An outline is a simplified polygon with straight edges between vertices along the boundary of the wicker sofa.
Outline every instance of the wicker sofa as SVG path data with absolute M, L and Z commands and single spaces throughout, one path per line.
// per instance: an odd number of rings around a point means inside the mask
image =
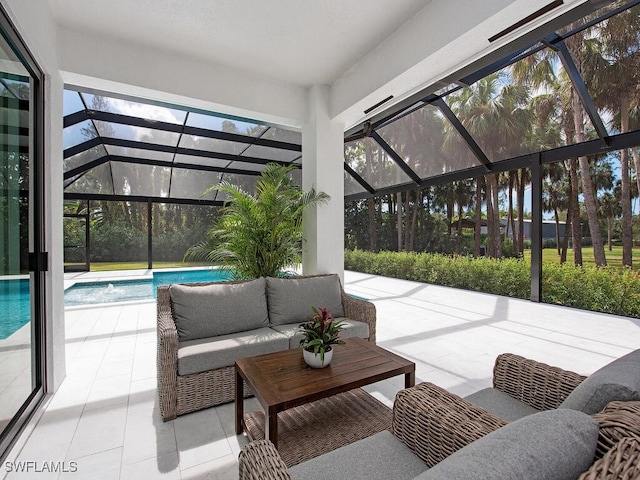
M 370 302 L 346 295 L 337 275 L 316 275 L 285 278 L 264 278 L 248 281 L 199 283 L 158 287 L 157 293 L 157 361 L 159 404 L 163 420 L 168 421 L 187 413 L 232 401 L 234 397 L 234 362 L 238 358 L 298 347 L 301 336 L 298 325 L 313 315 L 312 306 L 329 308 L 332 313 L 346 322 L 341 337 L 358 336 L 375 343 L 376 325 L 376 307 Z M 245 396 L 252 394 L 245 386 Z
M 590 480 L 640 478 L 640 351 L 635 351 L 614 361 L 587 377 L 511 354 L 500 355 L 495 361 L 493 387 L 464 399 L 427 382 L 399 392 L 394 403 L 392 433 L 384 432 L 288 468 L 270 443 L 263 440 L 251 443 L 242 450 L 239 459 L 240 480 L 303 478 L 309 480 L 329 478 L 460 479 L 464 478 L 521 479 L 549 478 Z M 593 433 L 589 420 L 596 420 L 596 439 Z M 494 412 L 509 417 L 508 421 Z

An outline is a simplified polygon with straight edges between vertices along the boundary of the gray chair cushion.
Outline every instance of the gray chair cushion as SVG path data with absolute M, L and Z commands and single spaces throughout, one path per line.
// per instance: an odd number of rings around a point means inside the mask
M 367 323 L 348 319 L 344 317 L 337 317 L 336 321 L 344 321 L 344 328 L 340 333 L 340 338 L 358 337 L 368 339 L 369 337 L 369 327 Z M 285 335 L 289 340 L 289 348 L 298 348 L 303 335 L 300 331 L 298 322 L 294 324 L 278 325 L 272 325 L 271 328 Z
M 593 414 L 601 411 L 610 401 L 625 401 L 640 400 L 640 350 L 636 350 L 606 365 L 592 374 L 577 387 L 561 404 L 559 408 L 567 408 L 584 412 L 588 414 Z
M 174 319 L 180 342 L 250 330 L 268 326 L 268 316 L 264 277 L 254 280 L 237 284 L 219 283 L 202 286 L 176 285 L 170 285 L 170 292 L 175 315 Z
M 426 465 L 389 431 L 384 431 L 379 433 L 319 456 L 292 467 L 288 471 L 293 480 L 331 480 L 360 478 L 370 480 L 404 480 L 412 479 L 426 469 Z
M 581 412 L 570 410 L 549 410 L 524 417 L 503 427 L 464 447 L 416 478 L 422 480 L 434 479 L 445 480 L 489 479 L 496 480 L 574 480 L 592 464 L 596 448 L 599 427 L 597 422 L 589 416 Z
M 288 349 L 289 342 L 285 336 L 267 327 L 259 329 L 203 339 L 180 342 L 178 349 L 178 375 L 184 375 L 213 370 L 234 365 L 235 360 L 239 358 L 275 352 Z
M 313 314 L 312 307 L 321 308 L 327 308 L 335 318 L 344 316 L 342 305 L 340 288 L 338 275 L 333 274 L 307 278 L 266 278 L 269 315 L 271 325 L 299 324 L 312 318 Z
M 491 413 L 508 422 L 511 422 L 528 415 L 539 412 L 540 411 L 508 395 L 500 390 L 493 388 L 485 388 L 464 398 L 473 404 L 483 408 Z

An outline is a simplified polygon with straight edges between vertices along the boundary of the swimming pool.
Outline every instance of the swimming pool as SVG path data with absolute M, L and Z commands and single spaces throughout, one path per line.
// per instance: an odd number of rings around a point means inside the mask
M 2 312 L 0 320 L 0 340 L 7 338 L 30 321 L 31 317 L 30 290 L 30 280 L 26 279 L 9 279 L 0 281 L 0 312 Z
M 204 270 L 184 270 L 169 272 L 153 272 L 153 278 L 140 280 L 120 280 L 77 283 L 71 287 L 65 290 L 65 306 L 75 306 L 132 301 L 151 300 L 155 298 L 157 286 L 178 283 L 221 281 L 230 279 L 229 273 L 215 269 L 206 269 Z

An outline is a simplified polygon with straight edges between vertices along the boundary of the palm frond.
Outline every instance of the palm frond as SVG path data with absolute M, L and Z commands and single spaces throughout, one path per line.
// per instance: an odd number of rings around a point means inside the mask
M 184 258 L 215 263 L 234 272 L 235 278 L 255 278 L 261 276 L 280 276 L 290 267 L 300 263 L 302 256 L 302 215 L 304 210 L 327 202 L 330 197 L 322 192 L 317 193 L 314 189 L 304 192 L 295 184 L 290 174 L 295 166 L 284 166 L 272 163 L 265 166 L 256 184 L 256 191 L 253 195 L 226 181 L 212 186 L 204 192 L 220 191 L 227 194 L 228 198 L 221 210 L 221 215 L 208 231 L 207 239 L 189 249 Z

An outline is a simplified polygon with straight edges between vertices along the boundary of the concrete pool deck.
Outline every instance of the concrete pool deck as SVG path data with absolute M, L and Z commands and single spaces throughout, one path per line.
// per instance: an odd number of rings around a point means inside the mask
M 77 462 L 77 473 L 38 474 L 38 478 L 175 479 L 237 479 L 237 453 L 247 441 L 245 436 L 235 436 L 233 403 L 179 417 L 163 424 L 158 411 L 156 383 L 156 332 L 155 301 L 67 309 L 66 314 L 67 350 L 67 376 L 58 392 L 49 398 L 7 460 Z M 345 271 L 346 292 L 371 300 L 376 305 L 378 318 L 378 344 L 416 363 L 416 382 L 430 381 L 463 396 L 490 385 L 493 363 L 498 353 L 511 352 L 585 374 L 640 346 L 640 320 L 590 312 L 432 285 Z M 389 406 L 403 385 L 400 377 L 370 385 L 365 389 Z M 249 399 L 244 408 L 258 408 L 255 399 Z M 16 473 L 8 473 L 5 478 L 26 478 Z M 100 278 L 107 278 L 109 272 L 96 272 Z

